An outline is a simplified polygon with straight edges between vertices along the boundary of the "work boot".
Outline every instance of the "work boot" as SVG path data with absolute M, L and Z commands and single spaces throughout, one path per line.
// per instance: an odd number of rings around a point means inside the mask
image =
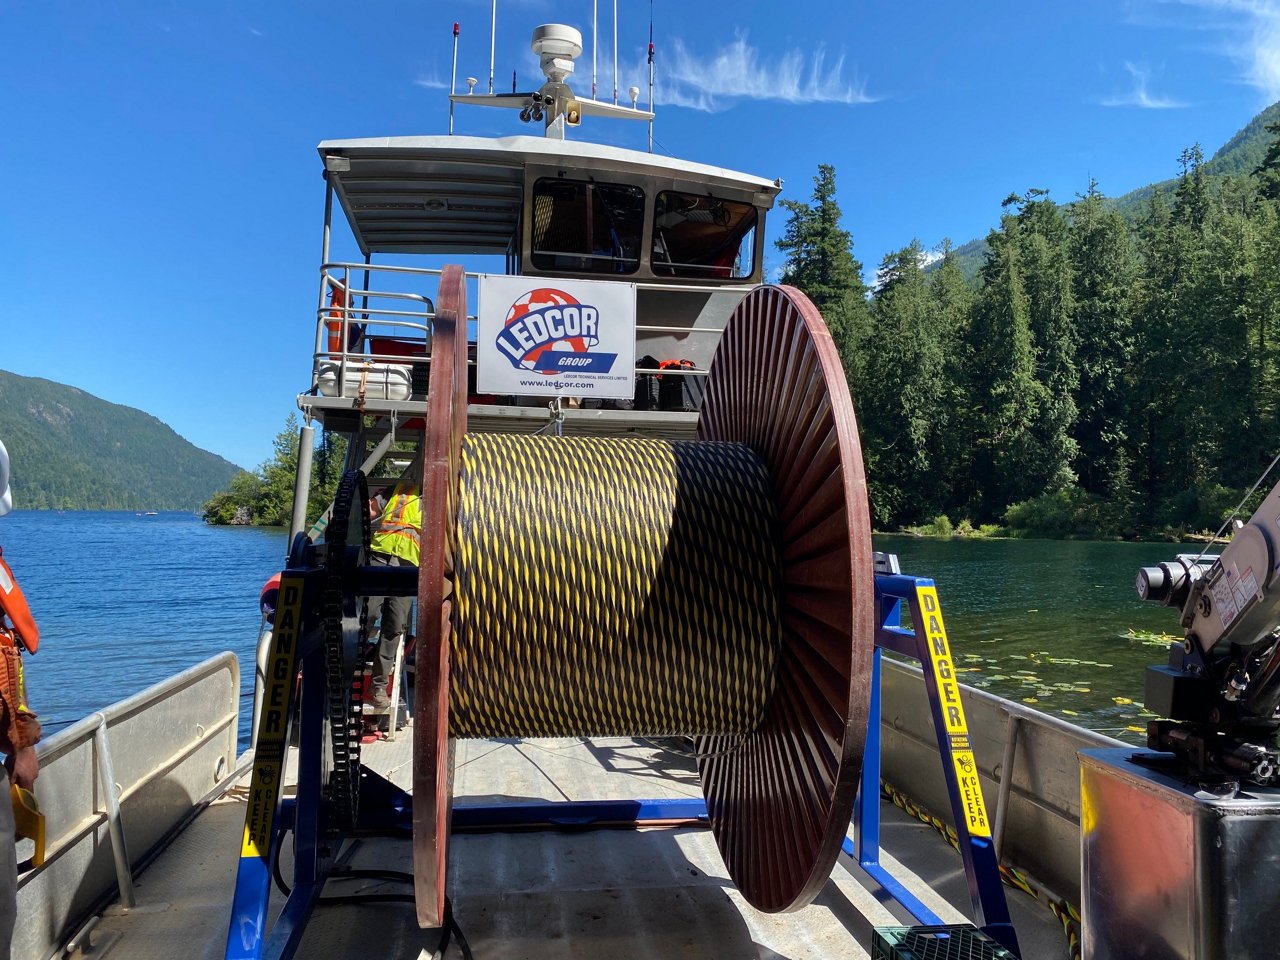
M 374 708 L 381 710 L 385 710 L 389 708 L 391 704 L 386 683 L 379 684 L 375 681 L 371 686 L 368 701 Z

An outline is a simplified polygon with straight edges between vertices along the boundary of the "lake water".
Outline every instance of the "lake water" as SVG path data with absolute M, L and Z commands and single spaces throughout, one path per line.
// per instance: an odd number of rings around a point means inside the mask
M 30 700 L 51 732 L 225 649 L 240 656 L 244 690 L 249 693 L 259 618 L 257 599 L 263 582 L 281 566 L 287 537 L 279 530 L 209 526 L 187 513 L 140 517 L 132 513 L 18 511 L 0 520 L 0 545 L 24 588 L 42 630 L 41 651 L 27 666 Z M 1141 706 L 1144 665 L 1166 659 L 1162 649 L 1122 637 L 1127 629 L 1176 632 L 1176 612 L 1137 601 L 1132 584 L 1136 567 L 1172 557 L 1177 545 L 1035 541 L 944 541 L 878 536 L 876 548 L 898 553 L 903 571 L 936 579 L 957 663 L 966 682 L 1104 732 L 1132 738 L 1145 721 Z M 241 735 L 246 738 L 249 702 L 244 699 Z
M 240 658 L 243 689 L 252 690 L 254 655 L 260 618 L 258 595 L 265 580 L 282 566 L 287 538 L 283 530 L 236 527 L 212 527 L 190 514 L 172 513 L 140 517 L 131 512 L 50 512 L 16 511 L 0 519 L 0 547 L 23 588 L 42 632 L 40 652 L 27 660 L 28 698 L 49 732 L 141 690 L 219 652 L 232 649 Z M 241 739 L 246 742 L 251 700 L 242 700 Z
M 1148 714 L 1142 707 L 1145 665 L 1167 662 L 1167 645 L 1125 637 L 1130 631 L 1181 635 L 1177 611 L 1137 600 L 1134 584 L 1137 568 L 1170 559 L 1178 552 L 1199 551 L 1203 545 L 1188 544 L 1013 540 L 942 540 L 887 536 L 876 538 L 876 549 L 897 553 L 903 572 L 935 579 L 954 656 L 963 682 L 1121 739 L 1143 741 Z

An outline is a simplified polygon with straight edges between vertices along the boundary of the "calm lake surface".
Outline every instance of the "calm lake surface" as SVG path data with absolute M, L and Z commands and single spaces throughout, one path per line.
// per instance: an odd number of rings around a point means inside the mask
M 0 547 L 23 588 L 41 630 L 40 652 L 27 661 L 28 698 L 49 732 L 130 695 L 222 651 L 231 649 L 240 656 L 242 688 L 251 693 L 255 648 L 260 618 L 258 595 L 265 580 L 282 566 L 287 538 L 284 531 L 241 527 L 211 527 L 191 514 L 177 513 L 140 517 L 131 512 L 52 512 L 16 511 L 0 519 Z M 251 700 L 242 700 L 241 738 L 246 744 Z
M 0 546 L 22 584 L 42 630 L 41 652 L 28 662 L 29 699 L 51 732 L 225 649 L 240 656 L 244 692 L 251 692 L 253 657 L 259 622 L 258 595 L 264 581 L 282 565 L 286 541 L 284 531 L 209 526 L 189 514 L 172 513 L 144 518 L 129 512 L 16 512 L 0 519 Z M 1136 567 L 1173 557 L 1178 545 L 1033 541 L 946 541 L 877 536 L 877 549 L 898 553 L 904 573 L 933 577 L 938 587 L 955 656 L 964 681 L 1091 728 L 1132 739 L 1146 722 L 1141 707 L 1144 664 L 1165 661 L 1163 648 L 1123 637 L 1127 630 L 1177 632 L 1176 612 L 1136 600 L 1132 585 Z M 242 700 L 241 740 L 247 740 L 249 701 Z
M 936 580 L 953 654 L 963 682 L 1121 739 L 1145 741 L 1145 722 L 1151 715 L 1142 709 L 1145 665 L 1168 662 L 1166 644 L 1125 637 L 1130 631 L 1180 634 L 1177 611 L 1137 600 L 1134 588 L 1136 568 L 1169 559 L 1179 552 L 1199 552 L 1203 544 L 1135 543 L 1021 540 L 934 540 L 895 536 L 875 537 L 876 549 L 898 554 L 902 572 Z

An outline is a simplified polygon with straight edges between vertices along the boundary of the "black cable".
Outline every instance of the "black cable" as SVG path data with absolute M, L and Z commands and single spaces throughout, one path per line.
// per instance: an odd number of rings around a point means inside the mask
M 415 903 L 415 896 L 408 894 L 374 893 L 357 894 L 329 897 L 321 897 L 316 900 L 317 906 L 346 905 L 380 902 L 394 902 Z
M 284 895 L 287 898 L 291 893 L 291 889 L 285 881 L 282 874 L 281 867 L 281 857 L 284 844 L 284 833 L 292 831 L 283 831 L 277 843 L 272 865 L 272 876 L 277 887 Z
M 451 901 L 446 898 L 445 904 L 446 920 L 446 929 L 451 930 L 464 960 L 474 960 L 470 946 L 452 911 Z
M 360 878 L 371 879 L 378 879 L 395 882 L 413 883 L 415 879 L 412 873 L 391 870 L 344 868 L 339 868 L 334 870 L 330 877 L 331 880 L 354 879 Z
M 443 960 L 450 944 L 451 938 L 455 939 L 464 960 L 475 960 L 470 946 L 453 913 L 451 901 L 446 897 L 444 916 L 438 943 L 432 953 L 432 960 Z M 372 903 L 416 903 L 416 897 L 411 894 L 383 893 L 368 893 L 316 898 L 316 906 L 336 906 Z M 411 873 L 392 870 L 341 868 L 330 876 L 330 880 L 349 879 L 380 879 L 393 882 L 413 882 L 415 877 Z M 288 898 L 292 890 L 284 880 L 281 869 L 281 855 L 284 844 L 283 833 L 276 847 L 272 865 L 272 876 L 279 890 Z

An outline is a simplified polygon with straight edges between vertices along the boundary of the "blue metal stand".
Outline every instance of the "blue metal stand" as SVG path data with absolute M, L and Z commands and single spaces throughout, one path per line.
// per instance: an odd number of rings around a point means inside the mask
M 283 579 L 257 739 L 257 747 L 225 960 L 288 960 L 295 954 L 344 838 L 327 822 L 324 801 L 325 657 L 318 630 L 305 628 L 302 597 L 306 574 L 289 570 Z M 923 664 L 932 714 L 975 916 L 982 930 L 1017 955 L 1018 948 L 1003 891 L 933 581 L 894 574 L 876 574 L 877 630 L 865 755 L 854 821 L 855 840 L 846 839 L 841 849 L 921 924 L 933 926 L 943 922 L 880 863 L 881 679 L 882 647 L 914 658 Z M 709 825 L 706 807 L 702 799 L 675 799 L 459 805 L 453 809 L 452 826 L 458 831 L 539 828 L 581 829 L 654 825 Z M 412 797 L 376 773 L 362 770 L 360 818 L 354 834 L 412 834 Z M 294 885 L 279 916 L 266 932 L 272 863 L 286 830 L 295 831 Z M 280 800 L 293 697 L 301 673 L 299 766 L 297 801 Z M 902 603 L 908 603 L 915 631 L 901 627 Z
M 887 649 L 918 661 L 922 667 L 942 766 L 977 927 L 1019 957 L 1018 941 L 1011 921 L 962 706 L 957 680 L 934 581 L 895 573 L 875 575 L 877 628 L 867 737 L 858 802 L 855 811 L 859 863 L 922 924 L 935 925 L 942 922 L 881 868 L 879 861 L 881 738 L 880 696 L 882 649 Z M 902 603 L 908 604 L 913 630 L 901 625 Z

